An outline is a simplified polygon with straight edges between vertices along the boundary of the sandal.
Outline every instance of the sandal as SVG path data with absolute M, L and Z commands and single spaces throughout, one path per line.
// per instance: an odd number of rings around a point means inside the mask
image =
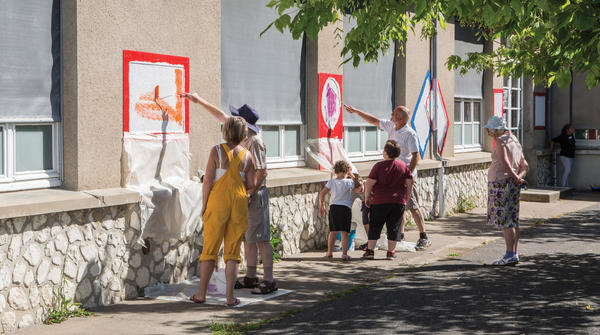
M 393 252 L 387 251 L 386 255 L 386 259 L 389 260 L 396 258 L 396 253 L 394 250 Z
M 374 250 L 373 250 L 366 248 L 364 254 L 362 256 L 363 259 L 372 260 L 374 259 Z
M 333 255 L 331 254 L 326 254 L 325 258 L 328 259 L 332 259 L 333 257 Z
M 277 284 L 275 280 L 271 282 L 264 280 L 255 288 L 256 289 L 251 291 L 252 294 L 269 294 L 273 292 L 278 290 Z
M 341 258 L 342 261 L 345 262 L 349 262 L 352 258 L 351 256 L 347 255 L 342 255 Z
M 191 296 L 190 295 L 189 300 L 192 301 L 194 303 L 196 303 L 201 304 L 205 302 L 205 300 L 203 300 L 195 298 L 195 294 Z
M 236 289 L 251 288 L 251 289 L 256 287 L 259 285 L 259 281 L 258 277 L 252 278 L 246 277 L 245 275 L 245 277 L 238 279 L 235 283 L 234 289 L 235 288 Z
M 231 303 L 226 303 L 226 306 L 229 307 L 234 307 L 240 304 L 241 302 L 238 298 L 234 298 L 236 299 Z

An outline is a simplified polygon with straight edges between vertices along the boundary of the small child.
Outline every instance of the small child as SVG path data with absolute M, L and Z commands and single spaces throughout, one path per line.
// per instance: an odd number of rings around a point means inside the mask
M 320 214 L 322 217 L 325 213 L 324 200 L 324 196 L 331 191 L 329 216 L 329 225 L 330 231 L 328 237 L 328 249 L 326 257 L 331 258 L 336 237 L 338 232 L 341 232 L 342 246 L 342 261 L 348 261 L 351 257 L 347 254 L 349 243 L 349 234 L 351 226 L 352 212 L 351 214 L 352 198 L 351 194 L 352 190 L 358 193 L 362 192 L 362 184 L 355 175 L 351 173 L 351 169 L 349 163 L 341 159 L 335 163 L 333 168 L 337 178 L 329 180 L 319 194 Z

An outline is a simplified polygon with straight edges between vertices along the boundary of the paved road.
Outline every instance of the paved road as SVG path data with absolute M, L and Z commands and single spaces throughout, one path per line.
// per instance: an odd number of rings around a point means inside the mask
M 489 263 L 503 254 L 504 248 L 502 239 L 453 258 L 408 271 L 399 269 L 396 277 L 383 281 L 340 298 L 304 309 L 296 315 L 258 329 L 257 334 L 399 334 L 403 333 L 420 334 L 490 334 L 600 334 L 600 203 L 585 210 L 551 220 L 524 231 L 521 240 L 522 262 L 516 267 L 497 268 L 483 267 L 483 263 Z

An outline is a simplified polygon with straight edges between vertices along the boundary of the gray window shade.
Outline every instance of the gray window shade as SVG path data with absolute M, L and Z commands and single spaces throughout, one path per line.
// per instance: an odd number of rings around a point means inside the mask
M 576 129 L 600 129 L 600 85 L 588 90 L 584 80 L 587 73 L 583 74 L 575 74 L 573 82 L 573 124 Z
M 221 5 L 221 105 L 227 112 L 230 104 L 238 107 L 246 103 L 255 108 L 260 116 L 259 124 L 302 124 L 304 119 L 303 114 L 303 40 L 293 40 L 289 33 L 282 34 L 273 27 L 261 37 L 260 33 L 278 16 L 276 10 L 266 7 L 268 0 L 222 0 Z
M 463 77 L 458 70 L 455 70 L 455 97 L 472 98 L 483 98 L 483 73 L 473 70 L 469 70 Z M 475 29 L 468 27 L 463 27 L 457 22 L 455 26 L 455 54 L 466 60 L 468 52 L 482 52 L 484 46 L 483 41 L 478 41 L 477 38 Z
M 1 5 L 0 14 L 0 104 L 0 122 L 59 121 L 60 117 L 60 4 L 60 0 L 4 0 Z
M 384 54 L 380 54 L 377 62 L 362 63 L 355 69 L 351 60 L 343 65 L 343 103 L 354 106 L 364 111 L 384 119 L 389 119 L 393 108 L 393 89 L 394 67 L 394 45 Z M 368 125 L 363 119 L 355 115 L 343 112 L 343 122 L 345 126 Z M 356 24 L 350 21 L 350 16 L 344 16 L 344 31 L 348 33 Z

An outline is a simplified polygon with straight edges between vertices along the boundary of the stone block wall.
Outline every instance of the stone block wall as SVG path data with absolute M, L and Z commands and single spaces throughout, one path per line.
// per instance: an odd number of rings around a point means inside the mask
M 454 214 L 454 209 L 457 205 L 460 198 L 474 201 L 476 207 L 486 207 L 488 195 L 487 176 L 490 163 L 480 163 L 478 164 L 464 165 L 445 168 L 445 211 L 449 214 Z
M 270 198 L 269 202 L 270 208 L 271 222 L 279 231 L 282 239 L 281 250 L 281 255 L 289 255 L 299 253 L 303 251 L 318 249 L 326 246 L 327 240 L 327 234 L 329 230 L 326 216 L 320 217 L 318 211 L 318 195 L 325 183 L 326 182 L 315 183 L 285 186 L 269 188 L 269 192 Z M 328 198 L 324 199 L 328 202 Z
M 554 185 L 553 169 L 554 167 L 554 153 L 541 153 L 537 155 L 537 167 L 536 174 L 537 178 L 536 179 L 537 185 L 544 186 L 550 186 Z
M 318 195 L 325 182 L 275 187 L 269 189 L 270 197 L 271 222 L 280 232 L 282 240 L 282 255 L 288 255 L 326 247 L 328 228 L 327 214 L 322 217 L 318 215 Z M 490 163 L 473 164 L 445 168 L 445 212 L 453 215 L 453 210 L 461 198 L 471 200 L 478 206 L 483 207 L 487 205 L 487 173 Z M 438 170 L 434 169 L 418 170 L 419 175 L 417 186 L 421 208 L 426 218 L 431 218 L 439 215 L 438 196 Z M 328 203 L 328 196 L 324 199 Z
M 139 208 L 137 204 L 118 206 L 0 220 L 0 328 L 5 332 L 42 322 L 54 304 L 57 292 L 62 286 L 66 299 L 72 298 L 86 307 L 90 307 L 115 303 L 138 295 L 138 289 L 159 282 L 178 282 L 198 273 L 198 257 L 200 250 L 199 233 L 184 241 L 173 240 L 160 243 L 149 240 L 145 249 L 137 242 L 140 232 Z

